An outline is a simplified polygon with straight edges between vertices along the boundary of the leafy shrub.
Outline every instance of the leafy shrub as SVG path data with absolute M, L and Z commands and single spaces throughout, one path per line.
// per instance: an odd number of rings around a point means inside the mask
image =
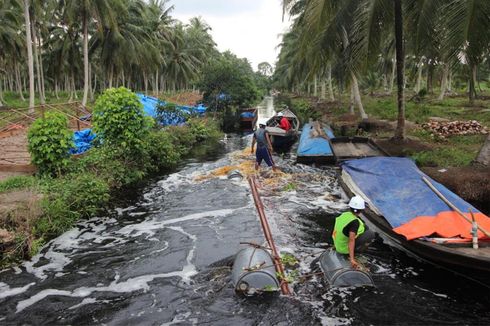
M 93 113 L 93 124 L 94 130 L 98 137 L 104 145 L 118 147 L 122 148 L 126 152 L 136 154 L 143 149 L 143 141 L 149 131 L 152 119 L 145 116 L 143 107 L 136 95 L 126 88 L 122 87 L 117 89 L 113 88 L 107 90 L 97 99 Z
M 71 228 L 76 221 L 80 218 L 90 217 L 102 211 L 106 206 L 109 200 L 109 187 L 107 183 L 99 178 L 92 174 L 78 174 L 48 181 L 43 188 L 45 195 L 41 203 L 44 213 L 42 217 L 36 221 L 34 228 L 34 234 L 39 237 L 53 237 L 62 233 Z
M 221 133 L 217 125 L 213 120 L 207 119 L 200 119 L 194 118 L 196 119 L 189 119 L 187 123 L 190 129 L 192 134 L 195 136 L 197 141 L 201 141 L 211 139 L 216 139 L 220 137 Z
M 321 116 L 318 112 L 311 107 L 309 102 L 307 100 L 303 99 L 296 99 L 292 100 L 292 108 L 298 117 L 302 125 L 303 124 L 308 122 L 310 118 L 314 120 L 318 120 Z
M 196 136 L 188 126 L 179 126 L 181 127 L 174 126 L 170 126 L 165 129 L 169 134 L 175 149 L 180 155 L 184 155 L 188 153 L 193 145 L 196 143 Z
M 69 162 L 69 149 L 73 147 L 73 133 L 68 127 L 68 122 L 67 118 L 64 114 L 57 112 L 46 112 L 45 118 L 40 118 L 35 121 L 29 129 L 28 134 L 28 148 L 31 155 L 31 160 L 37 167 L 41 174 L 60 174 L 61 170 L 65 168 Z
M 181 156 L 179 152 L 175 148 L 172 137 L 168 132 L 162 131 L 155 131 L 150 133 L 147 139 L 146 144 L 146 150 L 149 157 L 150 166 L 147 167 L 154 172 L 174 167 L 178 162 Z
M 84 156 L 75 161 L 72 173 L 90 173 L 96 176 L 108 184 L 111 189 L 116 189 L 141 181 L 145 175 L 143 168 L 144 162 L 149 160 L 145 159 L 144 151 L 135 157 L 126 155 L 123 149 L 106 146 L 98 148 L 93 148 Z

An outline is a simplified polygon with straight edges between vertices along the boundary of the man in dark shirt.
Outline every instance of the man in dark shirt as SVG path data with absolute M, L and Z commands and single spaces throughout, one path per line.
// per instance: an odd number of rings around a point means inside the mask
M 272 167 L 273 171 L 276 171 L 276 167 L 272 159 L 272 154 L 271 156 L 272 148 L 272 144 L 268 133 L 266 129 L 266 122 L 263 120 L 259 122 L 259 127 L 254 133 L 252 143 L 251 152 L 253 155 L 255 144 L 257 144 L 256 157 L 255 170 L 258 170 L 263 159 L 269 167 Z

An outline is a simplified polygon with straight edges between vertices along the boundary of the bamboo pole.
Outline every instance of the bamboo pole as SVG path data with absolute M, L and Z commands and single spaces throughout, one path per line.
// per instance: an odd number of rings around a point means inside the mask
M 265 214 L 263 204 L 258 193 L 255 182 L 255 177 L 251 176 L 248 180 L 251 188 L 255 204 L 258 212 L 264 235 L 272 251 L 276 272 L 282 276 L 280 277 L 285 277 L 283 266 L 274 243 L 270 229 Z M 283 294 L 287 295 L 291 294 L 289 287 L 287 283 L 284 279 L 281 279 L 281 290 Z
M 469 218 L 465 216 L 461 210 L 460 210 L 453 204 L 440 192 L 434 186 L 424 175 L 422 179 L 436 195 L 437 195 L 451 208 L 455 211 L 461 216 L 468 222 L 472 225 L 472 221 Z M 490 238 L 490 233 L 480 226 L 478 224 L 478 229 L 486 236 Z

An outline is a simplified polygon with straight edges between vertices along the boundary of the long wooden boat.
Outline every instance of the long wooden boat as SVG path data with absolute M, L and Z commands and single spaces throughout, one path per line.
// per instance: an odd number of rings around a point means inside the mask
M 257 122 L 258 116 L 257 108 L 244 108 L 240 110 L 240 129 L 245 130 L 253 130 L 255 127 Z
M 330 139 L 331 147 L 337 163 L 347 160 L 360 158 L 382 156 L 388 156 L 390 155 L 380 147 L 372 140 L 370 138 L 362 137 L 336 137 Z
M 444 217 L 435 223 L 446 229 L 459 228 L 458 232 L 467 233 L 471 231 L 471 224 L 467 222 L 455 212 L 449 211 L 443 211 L 434 216 L 419 216 L 425 212 L 430 215 L 434 207 L 442 207 L 438 197 L 433 197 L 428 186 L 423 191 L 421 186 L 413 185 L 419 183 L 418 178 L 397 178 L 388 182 L 383 189 L 379 189 L 378 194 L 373 194 L 373 189 L 377 189 L 384 182 L 379 182 L 372 187 L 364 185 L 372 181 L 372 177 L 379 177 L 380 169 L 374 169 L 369 177 L 360 184 L 353 169 L 358 169 L 359 165 L 353 165 L 351 169 L 347 169 L 343 166 L 340 181 L 341 186 L 348 196 L 359 195 L 365 199 L 368 205 L 361 216 L 368 226 L 374 229 L 388 244 L 397 248 L 416 258 L 463 275 L 484 285 L 490 287 L 490 239 L 479 232 L 480 237 L 477 250 L 472 248 L 472 243 L 463 237 L 453 236 L 444 237 L 436 233 L 408 240 L 406 234 L 400 234 L 400 230 L 407 232 L 406 224 L 395 228 L 389 220 L 393 220 L 385 208 L 390 206 L 395 216 L 400 210 L 413 211 L 416 216 L 410 223 L 416 220 L 420 221 Z M 486 225 L 487 230 L 490 219 L 440 184 L 432 181 L 435 186 L 464 209 L 465 215 L 471 216 L 469 209 L 473 212 L 480 226 Z M 403 188 L 407 197 L 389 202 L 389 198 L 396 198 L 398 189 L 403 193 Z M 403 158 L 374 158 L 377 159 L 396 159 L 395 166 Z M 406 207 L 406 203 L 413 201 L 413 207 Z M 427 201 L 432 201 L 432 207 L 427 207 Z M 387 192 L 395 192 L 395 196 L 389 196 Z M 405 169 L 406 165 L 402 165 L 398 168 Z M 424 175 L 419 170 L 417 174 Z M 423 223 L 419 225 L 423 228 Z
M 334 138 L 334 134 L 328 125 L 323 125 L 318 122 L 310 122 L 303 125 L 302 131 L 299 142 L 297 153 L 297 162 L 300 163 L 333 164 L 335 162 L 335 158 L 330 141 L 330 140 Z
M 267 125 L 266 129 L 271 137 L 272 139 L 272 144 L 275 151 L 281 153 L 289 151 L 291 147 L 297 139 L 300 125 L 299 119 L 297 117 L 291 110 L 287 109 L 280 111 L 283 115 L 278 117 L 278 114 L 275 115 L 268 120 L 266 124 Z M 287 118 L 291 124 L 291 129 L 287 132 L 283 129 L 279 127 L 280 119 L 281 121 L 282 116 Z

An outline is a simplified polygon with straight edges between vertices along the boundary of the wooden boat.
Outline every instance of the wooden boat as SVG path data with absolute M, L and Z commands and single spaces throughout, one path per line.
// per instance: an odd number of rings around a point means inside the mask
M 244 108 L 240 110 L 240 129 L 245 130 L 253 130 L 256 125 L 258 116 L 257 108 Z
M 284 109 L 286 110 L 281 111 L 283 117 L 287 118 L 291 124 L 291 129 L 287 132 L 283 129 L 278 126 L 282 117 L 276 114 L 267 121 L 266 125 L 267 125 L 266 129 L 271 137 L 272 141 L 273 148 L 276 152 L 281 153 L 287 152 L 291 147 L 297 139 L 300 124 L 299 120 L 295 114 L 289 109 Z
M 390 156 L 386 152 L 373 141 L 369 138 L 363 137 L 336 137 L 330 139 L 330 143 L 332 148 L 333 154 L 337 163 L 347 160 L 360 158 L 382 156 Z
M 328 125 L 322 125 L 318 122 L 310 122 L 303 126 L 299 142 L 297 153 L 297 162 L 302 163 L 331 164 L 335 162 L 334 153 L 330 141 L 334 138 L 334 134 Z
M 404 226 L 394 228 L 390 222 L 389 213 L 383 214 L 387 207 L 381 207 L 389 200 L 387 192 L 398 192 L 392 186 L 386 185 L 379 195 L 372 195 L 364 186 L 360 186 L 356 180 L 356 173 L 343 168 L 340 180 L 341 186 L 348 196 L 359 195 L 365 199 L 368 205 L 364 211 L 362 217 L 366 224 L 381 236 L 388 244 L 397 248 L 416 258 L 463 275 L 484 285 L 490 287 L 490 243 L 489 238 L 479 239 L 479 249 L 473 249 L 471 241 L 458 237 L 442 237 L 436 233 L 414 239 L 408 240 L 406 236 L 399 233 Z M 425 204 L 427 200 L 434 201 L 432 207 L 441 206 L 441 202 L 434 202 L 440 200 L 437 196 L 428 198 L 432 191 L 416 186 L 411 190 L 413 184 L 420 182 L 416 179 L 408 179 L 404 181 L 397 179 L 391 183 L 396 183 L 396 188 L 402 191 L 406 190 L 407 198 L 392 202 L 390 205 L 394 211 L 403 209 L 424 211 L 433 209 Z M 448 190 L 442 185 L 432 181 L 434 185 L 462 207 L 466 206 L 465 211 L 472 210 L 473 214 L 479 214 L 477 218 L 479 225 L 488 225 L 490 218 L 479 212 L 469 204 Z M 453 225 L 446 220 L 440 225 L 450 228 L 460 224 L 468 233 L 472 226 L 460 216 L 458 222 L 456 212 L 452 211 L 440 212 L 437 216 L 420 216 L 411 220 L 446 217 L 454 213 L 449 221 L 454 221 Z M 370 177 L 379 177 L 379 169 L 372 172 Z M 413 207 L 405 207 L 410 198 L 413 202 Z M 401 158 L 381 158 L 385 159 L 403 159 Z M 379 184 L 372 186 L 379 188 Z M 400 170 L 406 167 L 400 166 Z M 353 169 L 359 168 L 354 165 Z M 365 191 L 371 194 L 366 195 Z

